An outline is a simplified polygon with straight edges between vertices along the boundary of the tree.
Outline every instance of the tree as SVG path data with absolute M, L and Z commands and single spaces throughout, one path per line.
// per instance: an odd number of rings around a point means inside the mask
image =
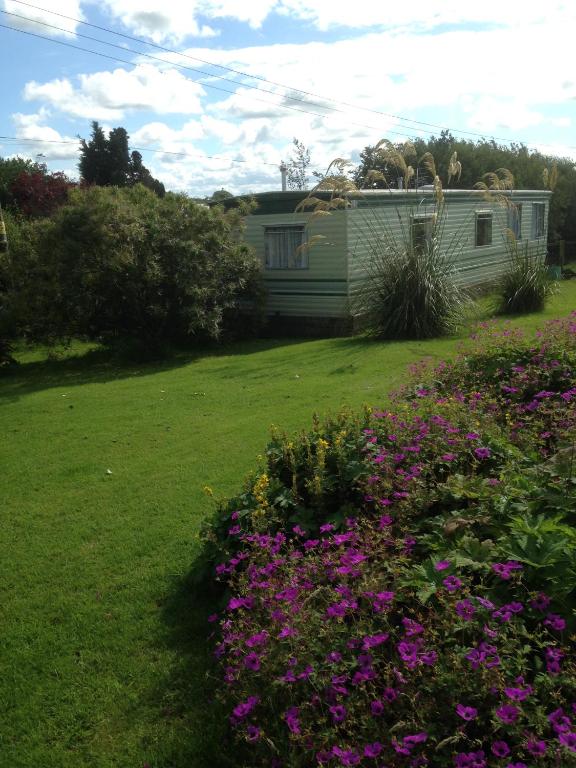
M 142 155 L 136 151 L 130 152 L 128 141 L 129 137 L 124 127 L 118 127 L 111 130 L 108 139 L 97 121 L 92 121 L 92 136 L 88 142 L 80 138 L 81 154 L 78 166 L 82 180 L 86 183 L 101 186 L 115 186 L 120 187 L 131 186 L 140 183 L 155 192 L 159 197 L 163 197 L 165 193 L 165 187 L 159 180 L 155 179 L 147 168 L 142 164 Z
M 499 145 L 493 140 L 480 140 L 476 142 L 456 139 L 449 131 L 442 131 L 441 136 L 427 139 L 416 139 L 413 144 L 418 159 L 428 152 L 434 156 L 438 173 L 441 177 L 445 177 L 452 156 L 455 151 L 462 166 L 461 176 L 451 181 L 451 188 L 470 189 L 488 172 L 498 168 L 506 168 L 513 174 L 515 189 L 541 189 L 543 185 L 542 176 L 544 169 L 556 162 L 558 169 L 558 181 L 550 202 L 548 237 L 549 242 L 563 240 L 576 240 L 576 167 L 570 158 L 554 158 L 529 149 L 523 144 Z M 376 145 L 366 147 L 360 154 L 361 161 L 354 175 L 354 181 L 359 188 L 374 188 L 397 187 L 397 175 L 394 166 L 386 163 L 387 154 Z M 423 175 L 412 177 L 410 186 L 423 182 Z M 432 179 L 425 176 L 424 183 L 432 183 Z M 380 172 L 380 176 L 373 171 Z
M 34 217 L 49 216 L 58 207 L 66 202 L 69 190 L 76 185 L 61 172 L 50 173 L 22 171 L 13 181 L 10 188 L 15 207 L 25 216 Z
M 287 184 L 289 189 L 298 190 L 307 190 L 309 178 L 307 172 L 311 159 L 310 150 L 301 142 L 297 138 L 293 138 L 293 143 L 294 147 L 289 160 L 285 163 L 287 168 Z
M 230 199 L 234 197 L 234 195 L 222 187 L 220 190 L 215 190 L 212 196 L 207 198 L 207 201 L 213 203 L 221 202 L 225 200 Z
M 235 337 L 258 327 L 263 297 L 261 270 L 251 249 L 240 241 L 243 210 L 224 212 L 220 207 L 210 208 L 192 203 L 186 196 L 169 193 L 163 199 L 139 184 L 123 189 L 93 185 L 72 191 L 69 202 L 57 210 L 50 219 L 9 223 L 10 259 L 0 260 L 0 310 L 2 306 L 2 285 L 5 285 L 6 319 L 16 334 L 47 341 L 81 336 L 109 341 L 126 338 L 137 341 L 140 347 L 156 349 L 168 341 L 206 341 Z
M 23 173 L 32 174 L 38 173 L 43 174 L 47 174 L 47 168 L 45 164 L 40 163 L 20 157 L 14 158 L 0 158 L 0 204 L 3 208 L 8 209 L 14 207 L 15 203 L 12 188 L 13 183 L 19 175 Z

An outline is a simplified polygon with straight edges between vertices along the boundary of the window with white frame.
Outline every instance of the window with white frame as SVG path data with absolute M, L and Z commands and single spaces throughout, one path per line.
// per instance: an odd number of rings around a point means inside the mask
M 425 253 L 429 250 L 434 232 L 435 220 L 436 218 L 434 214 L 414 214 L 411 218 L 411 243 L 414 253 L 419 254 Z
M 308 254 L 305 246 L 305 225 L 301 224 L 269 226 L 264 227 L 265 263 L 265 269 L 308 269 Z
M 492 245 L 492 239 L 493 217 L 492 211 L 476 211 L 476 218 L 475 246 L 478 247 L 488 246 Z
M 543 237 L 545 233 L 545 210 L 546 206 L 545 203 L 533 203 L 532 210 L 532 239 L 537 239 Z
M 508 228 L 514 235 L 516 240 L 522 240 L 522 204 L 510 202 L 510 206 L 508 209 Z

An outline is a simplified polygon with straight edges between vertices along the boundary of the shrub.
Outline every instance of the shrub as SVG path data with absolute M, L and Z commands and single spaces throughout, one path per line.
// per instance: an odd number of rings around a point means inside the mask
M 224 667 L 231 722 L 240 738 L 251 745 L 249 765 L 309 765 L 470 766 L 501 765 L 499 758 L 524 762 L 540 755 L 539 766 L 558 766 L 575 750 L 572 728 L 575 659 L 564 632 L 566 621 L 549 609 L 547 596 L 527 591 L 518 561 L 494 562 L 462 569 L 449 560 L 426 560 L 420 567 L 429 579 L 431 596 L 419 601 L 413 584 L 413 545 L 386 515 L 377 522 L 349 520 L 344 532 L 334 534 L 327 525 L 317 540 L 300 533 L 298 541 L 286 542 L 283 536 L 252 535 L 244 538 L 247 567 L 230 580 L 235 589 L 223 617 L 221 641 L 215 650 Z
M 466 297 L 455 281 L 453 262 L 448 254 L 443 252 L 437 239 L 433 237 L 429 246 L 421 250 L 415 250 L 407 244 L 399 246 L 394 242 L 388 242 L 386 237 L 369 236 L 368 247 L 371 255 L 368 267 L 368 277 L 359 293 L 356 310 L 369 334 L 382 339 L 422 339 L 440 336 L 454 331 L 461 319 Z
M 198 206 L 184 196 L 171 194 L 161 199 L 144 187 L 138 185 L 129 189 L 93 187 L 71 191 L 69 202 L 57 210 L 50 220 L 33 224 L 31 241 L 37 263 L 28 280 L 18 280 L 16 297 L 37 294 L 33 304 L 36 320 L 42 319 L 46 335 L 64 338 L 79 335 L 112 341 L 126 336 L 145 346 L 154 347 L 169 342 L 216 340 L 254 331 L 260 320 L 263 296 L 259 266 L 251 251 L 239 242 L 240 214 Z M 26 247 L 11 246 L 12 270 L 23 276 L 19 261 L 26 258 Z
M 268 449 L 266 470 L 249 480 L 245 493 L 221 507 L 216 525 L 209 531 L 212 558 L 221 553 L 216 577 L 227 586 L 226 605 L 218 620 L 216 655 L 222 664 L 225 684 L 221 693 L 244 754 L 241 765 L 365 765 L 461 767 L 539 765 L 546 767 L 568 764 L 576 749 L 574 731 L 575 657 L 567 636 L 574 628 L 576 558 L 574 448 L 576 409 L 576 315 L 545 326 L 536 343 L 488 324 L 475 335 L 474 346 L 450 364 L 418 367 L 391 409 L 339 416 L 295 440 L 277 434 Z
M 523 245 L 519 244 L 513 236 L 507 239 L 508 249 L 508 267 L 501 280 L 496 311 L 500 314 L 518 314 L 543 310 L 548 299 L 554 293 L 555 285 L 548 275 L 544 254 L 532 251 L 528 242 Z

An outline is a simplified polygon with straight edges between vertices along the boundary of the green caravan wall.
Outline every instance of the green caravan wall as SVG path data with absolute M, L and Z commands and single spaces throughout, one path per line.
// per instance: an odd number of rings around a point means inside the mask
M 345 217 L 343 211 L 337 211 L 332 215 L 310 220 L 311 214 L 286 213 L 258 214 L 247 217 L 246 222 L 245 240 L 254 247 L 262 265 L 264 279 L 268 291 L 267 314 L 272 315 L 279 314 L 283 316 L 325 318 L 344 318 L 349 316 L 346 253 Z M 309 238 L 315 235 L 323 235 L 325 239 L 314 244 L 308 249 L 308 269 L 266 269 L 264 254 L 264 232 L 266 226 L 283 226 L 306 223 Z
M 508 256 L 505 241 L 508 218 L 506 207 L 499 203 L 487 200 L 478 192 L 446 192 L 445 217 L 442 232 L 442 241 L 446 250 L 454 262 L 457 282 L 469 286 L 485 284 L 497 281 L 506 269 Z M 355 292 L 367 275 L 372 257 L 370 244 L 379 241 L 384 245 L 393 241 L 401 247 L 409 238 L 408 226 L 411 214 L 435 213 L 432 194 L 426 191 L 416 193 L 411 191 L 368 197 L 364 200 L 357 201 L 356 207 L 346 211 L 347 218 L 350 301 L 353 309 Z M 513 202 L 522 204 L 522 238 L 518 245 L 529 244 L 531 253 L 539 252 L 544 253 L 546 248 L 548 209 L 550 193 L 545 191 L 520 191 L 513 194 Z M 492 245 L 476 247 L 476 212 L 488 210 L 493 212 Z M 545 203 L 545 230 L 543 236 L 537 240 L 532 239 L 533 213 L 533 203 Z

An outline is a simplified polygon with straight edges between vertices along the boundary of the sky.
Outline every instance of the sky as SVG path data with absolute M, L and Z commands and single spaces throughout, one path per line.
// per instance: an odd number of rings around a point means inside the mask
M 576 58 L 574 54 L 576 0 L 539 3 L 514 0 L 348 0 L 32 0 L 0 0 L 0 157 L 27 156 L 47 164 L 48 168 L 77 178 L 78 136 L 89 138 L 93 119 L 107 130 L 122 125 L 130 134 L 130 147 L 141 150 L 145 164 L 169 189 L 203 197 L 223 188 L 235 194 L 280 189 L 280 161 L 290 159 L 296 137 L 311 151 L 311 169 L 321 172 L 338 156 L 358 163 L 360 151 L 386 137 L 393 142 L 439 134 L 446 127 L 459 139 L 495 138 L 499 143 L 517 142 L 549 154 L 576 158 Z

